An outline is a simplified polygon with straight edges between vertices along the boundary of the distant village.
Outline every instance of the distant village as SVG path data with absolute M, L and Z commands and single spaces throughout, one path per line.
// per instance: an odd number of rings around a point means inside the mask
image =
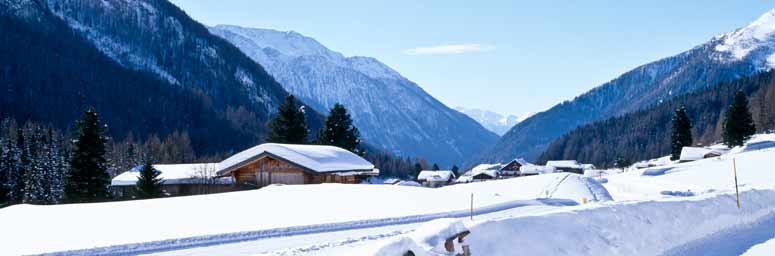
M 562 172 L 572 173 L 588 176 L 599 176 L 601 171 L 591 164 L 579 163 L 575 160 L 565 160 L 549 161 L 544 165 L 537 165 L 520 158 L 505 163 L 481 164 L 459 174 L 452 170 L 421 170 L 415 179 L 385 178 L 378 178 L 380 171 L 374 165 L 363 158 L 347 150 L 333 146 L 265 143 L 238 153 L 218 163 L 172 164 L 157 164 L 152 167 L 160 173 L 159 178 L 163 181 L 162 188 L 166 196 L 196 195 L 262 188 L 271 185 L 291 185 L 332 183 L 355 184 L 376 184 L 435 188 L 463 183 L 480 182 Z M 111 191 L 118 197 L 131 197 L 137 184 L 141 165 L 114 177 L 111 183 Z M 728 148 L 717 147 L 683 147 L 679 162 L 687 162 L 720 156 L 726 153 Z M 650 168 L 660 164 L 658 160 L 635 163 L 632 168 Z

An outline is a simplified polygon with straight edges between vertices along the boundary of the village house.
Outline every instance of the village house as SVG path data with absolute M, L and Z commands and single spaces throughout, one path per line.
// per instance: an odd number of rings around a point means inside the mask
M 505 178 L 512 177 L 522 176 L 521 170 L 519 169 L 523 166 L 531 164 L 529 163 L 525 160 L 521 158 L 517 158 L 502 166 L 499 170 L 499 175 Z
M 583 175 L 586 170 L 590 170 L 596 168 L 591 164 L 580 164 L 575 160 L 561 160 L 557 161 L 547 161 L 546 166 L 552 167 L 561 172 L 568 172 L 575 173 Z
M 452 171 L 448 170 L 439 170 L 435 171 L 431 170 L 424 170 L 419 173 L 417 178 L 417 182 L 421 183 L 423 186 L 435 188 L 440 187 L 447 185 L 451 183 L 456 179 L 455 175 Z
M 525 164 L 527 165 L 522 165 L 520 168 L 520 176 L 529 176 L 543 174 L 553 173 L 557 171 L 555 167 L 549 166 L 545 166 L 529 164 Z
M 680 155 L 679 162 L 687 162 L 699 160 L 708 158 L 717 157 L 727 153 L 728 150 L 722 149 L 709 148 L 699 147 L 683 147 Z
M 459 177 L 455 182 L 458 183 L 466 183 L 479 181 L 490 180 L 496 179 L 500 177 L 499 172 L 503 165 L 501 164 L 481 164 L 476 166 L 464 174 Z
M 338 147 L 321 145 L 301 145 L 265 143 L 238 153 L 219 163 L 216 174 L 220 176 L 232 177 L 240 188 L 260 188 L 272 184 L 302 184 L 341 183 L 356 184 L 369 177 L 379 175 L 379 170 L 374 168 L 374 165 L 354 153 Z
M 234 191 L 233 179 L 229 177 L 217 177 L 216 173 L 217 163 L 201 163 L 197 164 L 157 164 L 151 166 L 156 170 L 160 172 L 159 178 L 163 181 L 162 190 L 166 196 L 171 196 L 204 194 Z M 111 192 L 118 197 L 130 197 L 134 196 L 136 184 L 140 175 L 140 171 L 143 166 L 139 165 L 113 178 L 111 182 Z

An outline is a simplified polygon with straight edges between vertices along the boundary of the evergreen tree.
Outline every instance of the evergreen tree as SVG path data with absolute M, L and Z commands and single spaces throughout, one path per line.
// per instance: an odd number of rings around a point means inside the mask
M 309 132 L 306 124 L 303 107 L 298 107 L 293 95 L 288 95 L 283 103 L 279 106 L 277 115 L 268 123 L 269 131 L 266 141 L 276 143 L 305 144 Z
M 439 167 L 435 162 L 432 167 L 433 172 L 434 171 L 437 171 L 441 169 Z
M 28 147 L 22 129 L 18 127 L 16 135 L 16 149 L 18 157 L 16 161 L 16 166 L 14 171 L 11 175 L 11 186 L 10 201 L 17 203 L 22 202 L 25 194 L 25 182 L 28 170 L 31 164 Z
M 692 127 L 691 123 L 687 115 L 685 107 L 682 106 L 675 110 L 675 112 L 672 121 L 671 148 L 671 160 L 675 160 L 679 159 L 683 147 L 691 146 L 693 142 L 691 129 Z
M 411 173 L 412 178 L 416 179 L 423 168 L 421 164 L 419 163 L 415 163 L 413 171 L 412 175 Z
M 353 126 L 351 117 L 343 105 L 336 103 L 327 117 L 323 126 L 319 131 L 317 136 L 317 140 L 319 144 L 336 146 L 348 150 L 357 154 L 357 147 L 360 141 L 359 138 L 359 132 L 357 128 Z
M 748 99 L 742 91 L 738 91 L 734 97 L 734 100 L 725 113 L 725 118 L 723 126 L 722 138 L 724 144 L 730 147 L 738 146 L 742 146 L 751 136 L 755 134 L 756 130 L 748 104 Z
M 12 185 L 11 180 L 11 176 L 15 171 L 16 164 L 14 152 L 11 143 L 3 139 L 0 143 L 0 164 L 0 207 L 4 205 L 10 201 L 10 194 Z
M 162 173 L 154 168 L 150 162 L 151 161 L 145 161 L 139 172 L 138 180 L 136 184 L 136 188 L 138 197 L 143 198 L 155 198 L 163 196 L 162 188 L 163 182 L 158 176 Z
M 459 177 L 459 167 L 455 165 L 453 165 L 451 169 L 451 170 L 456 177 Z
M 104 134 L 106 129 L 100 126 L 98 116 L 94 109 L 92 108 L 84 112 L 81 120 L 76 123 L 77 131 L 76 138 L 73 142 L 70 160 L 70 170 L 68 174 L 65 190 L 66 197 L 69 201 L 78 202 L 87 202 L 104 200 L 110 197 L 108 189 L 110 182 L 110 177 L 108 173 L 108 163 L 105 156 L 107 139 Z

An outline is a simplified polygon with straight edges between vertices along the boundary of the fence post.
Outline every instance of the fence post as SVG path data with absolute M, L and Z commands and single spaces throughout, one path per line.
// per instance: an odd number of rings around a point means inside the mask
M 473 193 L 471 193 L 470 204 L 470 220 L 473 220 Z
M 733 160 L 733 171 L 735 184 L 736 194 L 736 203 L 739 210 L 740 208 L 740 201 L 738 185 L 738 181 L 736 171 L 736 161 L 734 157 Z

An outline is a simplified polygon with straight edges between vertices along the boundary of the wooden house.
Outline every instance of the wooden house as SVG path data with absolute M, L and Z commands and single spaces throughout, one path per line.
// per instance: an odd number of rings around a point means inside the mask
M 452 171 L 448 170 L 439 170 L 435 171 L 431 170 L 423 170 L 418 174 L 417 181 L 427 187 L 435 188 L 445 186 L 454 182 L 456 177 Z
M 308 184 L 331 183 L 343 183 L 356 184 L 361 182 L 364 178 L 379 175 L 379 170 L 374 168 L 374 165 L 362 158 L 344 149 L 332 146 L 314 145 L 300 145 L 267 143 L 259 145 L 241 152 L 219 163 L 217 175 L 232 177 L 237 185 L 243 188 L 258 188 L 273 184 Z
M 197 164 L 156 164 L 151 166 L 160 173 L 159 177 L 163 183 L 161 187 L 163 192 L 166 196 L 174 196 L 204 194 L 233 191 L 235 189 L 233 185 L 233 179 L 226 177 L 217 177 L 216 174 L 217 163 L 201 163 Z M 111 181 L 110 191 L 117 197 L 131 197 L 135 196 L 136 186 L 142 165 L 139 165 L 115 177 Z
M 525 160 L 521 158 L 517 158 L 502 166 L 499 171 L 499 175 L 505 178 L 512 177 L 521 176 L 520 168 L 523 166 L 529 165 L 529 163 Z
M 575 160 L 559 160 L 557 161 L 547 161 L 546 166 L 554 167 L 557 171 L 564 172 L 568 172 L 575 173 L 584 175 L 585 170 L 594 169 L 594 166 L 590 164 L 580 164 Z

